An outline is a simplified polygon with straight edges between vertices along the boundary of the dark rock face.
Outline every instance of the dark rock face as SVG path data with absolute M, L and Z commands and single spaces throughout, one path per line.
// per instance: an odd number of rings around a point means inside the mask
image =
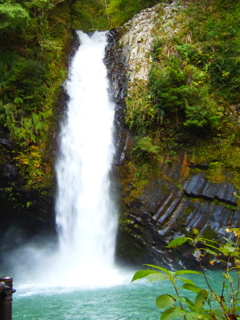
M 216 199 L 230 205 L 236 206 L 237 204 L 237 199 L 236 195 L 238 195 L 238 191 L 231 182 L 230 184 L 225 183 L 217 184 L 209 183 L 204 177 L 204 172 L 199 173 L 199 174 L 192 176 L 190 180 L 187 180 L 184 184 L 183 188 L 186 195 L 189 196 L 201 198 L 204 198 L 208 200 L 212 200 Z
M 237 209 L 236 204 L 238 191 L 235 188 L 232 183 L 213 184 L 208 182 L 204 177 L 204 172 L 198 174 L 193 176 L 183 184 L 183 189 L 177 188 L 174 179 L 181 177 L 181 162 L 179 166 L 174 166 L 162 164 L 159 173 L 159 178 L 150 182 L 145 188 L 140 197 L 127 205 L 129 213 L 126 220 L 128 222 L 120 228 L 118 254 L 126 259 L 130 262 L 138 264 L 148 263 L 152 263 L 176 269 L 187 268 L 197 268 L 198 264 L 194 257 L 192 248 L 185 245 L 174 251 L 166 249 L 166 245 L 173 239 L 180 236 L 192 236 L 191 231 L 194 228 L 198 230 L 202 236 L 211 239 L 217 239 L 230 236 L 225 229 L 230 226 L 238 226 L 240 219 L 240 213 Z M 128 243 L 132 250 L 125 250 L 120 241 Z M 225 206 L 225 203 L 231 205 L 231 209 Z M 215 204 L 216 199 L 220 202 Z
M 23 184 L 23 178 L 20 174 L 16 165 L 12 151 L 14 150 L 14 144 L 6 131 L 0 127 L 0 211 L 0 253 L 10 250 L 20 245 L 39 234 L 48 234 L 55 237 L 54 198 L 52 188 L 37 191 L 33 190 L 27 191 L 22 188 Z
M 41 241 L 45 238 L 51 238 L 55 243 L 56 239 L 55 221 L 54 212 L 54 198 L 50 190 L 45 190 L 45 195 L 42 189 L 41 192 L 33 191 L 26 192 L 15 186 L 15 188 L 9 193 L 2 192 L 0 198 L 0 264 L 4 263 L 4 256 L 11 251 L 21 246 L 30 241 L 36 241 L 38 242 L 41 237 Z M 15 175 L 11 177 L 15 184 L 19 177 Z M 8 183 L 10 180 L 8 177 Z
M 118 236 L 117 256 L 122 260 L 135 264 L 152 263 L 177 269 L 186 268 L 197 268 L 198 264 L 193 254 L 193 249 L 187 245 L 175 250 L 166 249 L 166 245 L 173 239 L 180 236 L 193 236 L 192 229 L 196 227 L 202 236 L 211 239 L 217 239 L 229 236 L 225 229 L 230 226 L 237 226 L 240 218 L 240 213 L 237 209 L 237 196 L 238 192 L 232 183 L 221 183 L 217 184 L 211 183 L 205 178 L 205 171 L 209 166 L 205 165 L 187 163 L 187 167 L 197 166 L 200 173 L 192 176 L 187 181 L 183 170 L 184 156 L 178 164 L 172 165 L 167 161 L 159 167 L 159 175 L 155 174 L 144 188 L 140 195 L 136 196 L 135 200 L 123 200 L 120 216 L 120 224 Z M 154 18 L 158 9 L 157 5 L 153 10 L 143 12 L 143 15 L 137 15 L 125 27 L 123 34 L 119 39 L 119 31 L 115 30 L 109 34 L 111 50 L 109 56 L 111 60 L 107 63 L 109 70 L 109 77 L 113 83 L 111 88 L 114 99 L 118 103 L 118 97 L 122 97 L 126 86 L 124 77 L 119 79 L 115 70 L 126 70 L 127 76 L 127 96 L 131 98 L 131 80 L 135 86 L 144 80 L 147 86 L 150 61 L 149 56 L 145 54 L 147 50 L 151 51 L 152 27 L 159 21 Z M 124 116 L 120 116 L 125 109 L 120 107 L 117 111 L 117 127 L 117 143 L 120 147 L 118 150 L 115 164 L 119 166 L 125 166 L 126 151 L 131 149 L 134 134 L 125 129 Z M 120 179 L 127 181 L 128 185 L 125 190 L 121 190 L 121 199 L 131 199 L 130 193 L 132 184 L 128 176 L 128 170 L 120 170 L 123 174 Z M 182 8 L 175 8 L 175 3 L 164 5 L 164 13 L 162 17 L 164 24 L 169 18 L 169 11 L 174 22 L 176 12 Z M 170 36 L 172 31 L 167 29 L 162 31 Z M 154 27 L 165 28 L 163 23 Z M 115 61 L 115 50 L 117 50 L 117 60 L 120 64 Z M 141 33 L 144 27 L 144 38 Z M 116 44 L 120 43 L 120 49 Z
M 107 35 L 108 40 L 108 44 L 105 51 L 106 52 L 104 61 L 107 68 L 107 72 L 110 85 L 110 95 L 112 99 L 115 104 L 115 125 L 123 127 L 124 126 L 125 118 L 124 116 L 125 104 L 124 100 L 126 92 L 126 78 L 123 58 L 122 53 L 122 48 L 118 44 L 119 36 L 120 38 L 119 30 L 115 29 L 110 30 Z
M 110 87 L 109 93 L 115 105 L 115 119 L 114 123 L 115 127 L 115 144 L 116 148 L 115 159 L 115 165 L 121 165 L 124 159 L 125 151 L 127 143 L 129 139 L 130 133 L 125 126 L 125 104 L 126 86 L 127 82 L 126 81 L 125 64 L 122 53 L 123 48 L 119 46 L 118 42 L 120 37 L 120 30 L 116 29 L 110 30 L 107 35 L 108 39 L 108 44 L 106 48 L 106 53 L 104 61 L 107 67 L 108 72 L 108 76 Z

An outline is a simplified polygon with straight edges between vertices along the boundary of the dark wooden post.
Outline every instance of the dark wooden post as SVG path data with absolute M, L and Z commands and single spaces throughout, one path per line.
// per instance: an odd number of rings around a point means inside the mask
M 0 278 L 0 319 L 3 320 L 12 320 L 12 295 L 16 290 L 12 288 L 13 278 L 5 276 Z

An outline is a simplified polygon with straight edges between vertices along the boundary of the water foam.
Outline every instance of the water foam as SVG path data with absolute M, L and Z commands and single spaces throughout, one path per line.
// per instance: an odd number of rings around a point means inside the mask
M 88 289 L 99 287 L 113 286 L 130 282 L 133 271 L 123 269 L 115 266 L 115 250 L 118 214 L 115 204 L 111 196 L 111 182 L 109 176 L 112 166 L 114 154 L 114 119 L 115 107 L 109 96 L 109 86 L 106 67 L 104 63 L 105 49 L 107 42 L 107 32 L 95 32 L 91 37 L 78 30 L 77 34 L 81 44 L 72 61 L 65 87 L 69 97 L 66 116 L 61 127 L 59 156 L 56 163 L 56 171 L 58 186 L 56 205 L 56 223 L 59 240 L 58 245 L 49 239 L 39 239 L 5 255 L 6 265 L 12 267 L 8 269 L 7 273 L 14 277 L 14 285 L 22 294 L 31 295 L 40 292 L 53 292 L 65 290 L 73 290 L 77 288 Z

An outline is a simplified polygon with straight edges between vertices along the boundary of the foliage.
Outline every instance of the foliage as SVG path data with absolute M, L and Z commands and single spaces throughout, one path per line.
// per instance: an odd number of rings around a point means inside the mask
M 0 32 L 6 31 L 6 29 L 18 29 L 23 27 L 26 26 L 29 20 L 29 14 L 27 10 L 22 7 L 19 3 L 13 3 L 9 0 L 8 0 L 2 3 L 0 1 L 0 18 L 1 16 Z
M 121 183 L 123 191 L 123 200 L 125 204 L 132 202 L 132 201 L 140 196 L 145 186 L 149 181 L 146 177 L 149 172 L 149 167 L 147 163 L 143 164 L 141 168 L 137 168 L 135 163 L 130 161 L 120 168 L 121 173 L 125 178 L 121 180 Z
M 211 128 L 219 129 L 221 125 L 221 121 L 223 116 L 223 106 L 219 105 L 215 97 L 212 93 L 209 85 L 210 77 L 205 64 L 205 57 L 196 46 L 188 44 L 180 44 L 176 45 L 176 51 L 166 60 L 164 65 L 156 61 L 153 66 L 150 75 L 150 90 L 156 114 L 159 114 L 170 117 L 172 112 L 183 114 L 183 125 L 187 127 L 201 127 L 208 126 Z
M 135 91 L 139 85 L 139 94 L 134 96 L 131 102 L 135 110 L 127 108 L 127 119 L 130 125 L 139 133 L 143 132 L 145 134 L 160 127 L 169 128 L 169 123 L 179 132 L 189 131 L 198 133 L 211 131 L 213 135 L 223 129 L 230 120 L 229 115 L 229 105 L 239 103 L 240 97 L 239 51 L 240 45 L 239 36 L 240 30 L 237 23 L 239 19 L 239 7 L 237 3 L 232 2 L 227 5 L 223 2 L 215 0 L 211 2 L 205 2 L 191 1 L 186 10 L 179 13 L 175 22 L 179 20 L 173 36 L 169 36 L 168 32 L 162 27 L 155 31 L 155 39 L 152 52 L 153 63 L 149 77 L 149 86 L 146 91 L 149 98 L 145 103 L 145 108 L 138 104 L 138 99 L 142 97 L 141 93 L 141 84 L 135 86 Z M 146 115 L 150 115 L 149 120 L 145 123 Z
M 131 95 L 126 101 L 126 110 L 127 108 L 126 121 L 131 130 L 137 128 L 137 133 L 140 135 L 145 135 L 150 129 L 154 118 L 155 118 L 156 113 L 151 105 L 150 100 L 150 96 L 147 88 L 143 81 L 139 81 L 135 83 L 132 83 L 131 90 Z
M 113 27 L 119 27 L 132 18 L 132 16 L 143 9 L 147 7 L 150 7 L 161 1 L 153 0 L 137 0 L 139 1 L 131 0 L 109 0 L 108 2 L 106 11 L 109 17 L 110 25 L 111 29 Z
M 145 136 L 145 137 L 137 139 L 136 146 L 135 144 L 134 150 L 138 152 L 138 153 L 137 157 L 142 159 L 143 158 L 152 158 L 160 154 L 161 149 L 158 145 L 154 145 L 151 137 Z
M 27 187 L 28 188 L 35 188 L 37 183 L 38 184 L 39 184 L 43 187 L 48 185 L 51 180 L 51 168 L 50 164 L 44 163 L 43 165 L 42 160 L 41 150 L 36 146 L 32 145 L 29 149 L 28 147 L 28 153 L 24 152 L 20 152 L 14 159 L 18 161 L 18 165 L 23 174 L 28 174 Z
M 65 49 L 70 41 L 70 2 L 66 0 L 37 0 L 20 2 L 7 0 L 0 4 L 0 14 L 3 20 L 0 29 L 0 39 L 1 43 L 0 56 L 0 125 L 9 133 L 14 144 L 15 160 L 25 182 L 25 188 L 39 188 L 45 185 L 52 173 L 52 168 L 49 172 L 49 164 L 52 160 L 46 158 L 46 143 L 49 138 L 50 128 L 53 124 L 53 107 L 56 102 L 60 87 L 66 76 L 66 56 Z M 32 148 L 38 151 L 38 155 L 34 154 Z
M 206 173 L 205 177 L 211 182 L 216 183 L 221 183 L 225 181 L 234 183 L 234 184 L 238 190 L 240 186 L 239 165 L 240 157 L 239 148 L 237 140 L 239 133 L 234 134 L 229 129 L 230 133 L 227 137 L 220 134 L 218 136 L 211 139 L 207 139 L 204 141 L 199 141 L 195 145 L 191 147 L 191 153 L 188 157 L 188 161 L 195 163 L 201 164 L 208 163 L 208 169 L 206 169 Z
M 133 81 L 131 90 L 128 94 L 126 104 L 126 120 L 129 127 L 139 139 L 144 139 L 154 141 L 153 145 L 162 149 L 159 153 L 172 161 L 178 161 L 181 153 L 186 152 L 187 162 L 207 166 L 205 177 L 211 182 L 220 183 L 224 181 L 231 182 L 239 189 L 240 186 L 239 147 L 240 146 L 239 113 L 240 96 L 239 51 L 240 42 L 239 38 L 240 30 L 239 25 L 240 10 L 238 2 L 221 0 L 203 1 L 192 0 L 187 2 L 183 1 L 184 9 L 178 11 L 175 15 L 169 11 L 168 21 L 172 21 L 170 27 L 165 27 L 163 8 L 159 13 L 159 23 L 157 22 L 152 34 L 154 40 L 151 54 L 152 62 L 148 81 Z M 131 161 L 137 162 L 141 157 L 147 161 L 153 154 L 141 150 L 141 146 L 136 146 Z M 136 169 L 140 172 L 142 163 Z M 195 169 L 190 168 L 189 174 Z
M 24 1 L 14 0 L 0 0 L 0 15 L 1 19 L 0 32 L 1 47 L 0 52 L 0 124 L 11 137 L 11 140 L 14 144 L 15 160 L 25 181 L 25 188 L 39 188 L 49 181 L 49 165 L 52 161 L 47 154 L 47 143 L 56 123 L 53 110 L 59 94 L 61 86 L 66 77 L 67 65 L 66 61 L 69 44 L 71 40 L 71 28 L 82 29 L 85 33 L 96 29 L 103 30 L 115 27 L 129 19 L 134 14 L 146 6 L 154 4 L 155 0 L 142 1 L 93 0 L 28 0 Z
M 80 1 L 74 1 L 72 8 L 73 26 L 76 29 L 80 29 L 86 32 L 97 30 L 106 30 L 122 26 L 126 22 L 136 13 L 147 7 L 152 6 L 160 1 L 154 0 L 150 0 L 146 1 L 140 0 L 137 1 L 133 0 L 82 0 Z
M 198 42 L 201 47 L 202 45 L 202 52 L 209 57 L 207 67 L 211 79 L 210 84 L 212 89 L 218 93 L 222 98 L 226 99 L 231 103 L 236 103 L 240 100 L 239 89 L 239 73 L 238 71 L 240 62 L 239 57 L 240 44 L 239 37 L 239 28 L 238 28 L 240 16 L 240 10 L 237 2 L 228 2 L 226 5 L 225 1 L 214 1 L 213 4 L 208 4 L 205 11 L 199 12 L 199 5 L 195 4 L 195 8 L 191 7 L 189 9 L 189 14 L 192 14 L 197 8 L 201 21 L 196 31 L 196 22 L 191 18 L 188 23 L 189 28 L 193 28 L 193 40 Z M 212 11 L 212 15 L 208 10 L 208 9 Z
M 109 23 L 106 12 L 106 1 L 104 0 L 99 1 L 93 0 L 84 0 L 80 1 L 75 1 L 75 2 L 72 7 L 73 26 L 75 29 L 79 29 L 85 31 L 83 32 L 87 32 L 97 30 L 103 30 L 108 29 L 108 25 Z
M 186 270 L 170 271 L 164 268 L 152 265 L 146 265 L 152 270 L 143 270 L 137 271 L 133 277 L 132 281 L 147 277 L 149 281 L 162 281 L 166 280 L 170 281 L 176 294 L 170 294 L 166 293 L 161 295 L 156 299 L 156 303 L 159 309 L 165 309 L 161 314 L 160 320 L 167 320 L 183 318 L 188 320 L 193 319 L 208 319 L 212 320 L 221 319 L 238 319 L 238 313 L 240 309 L 238 296 L 239 294 L 239 281 L 236 289 L 232 273 L 236 271 L 239 275 L 240 254 L 239 250 L 240 230 L 237 228 L 227 229 L 227 232 L 233 232 L 235 236 L 234 241 L 224 237 L 224 242 L 220 243 L 207 239 L 201 237 L 196 229 L 192 230 L 195 235 L 193 238 L 187 237 L 180 237 L 173 240 L 168 244 L 167 248 L 176 248 L 187 242 L 193 245 L 195 250 L 194 254 L 200 265 L 202 273 L 196 271 Z M 202 264 L 202 260 L 207 254 L 214 258 L 210 260 L 210 265 L 220 261 L 225 265 L 225 272 L 223 272 L 222 288 L 220 294 L 215 291 L 205 270 Z M 191 279 L 182 276 L 191 274 L 202 274 L 205 280 L 206 288 L 200 288 Z M 190 299 L 185 290 L 195 294 L 194 300 Z

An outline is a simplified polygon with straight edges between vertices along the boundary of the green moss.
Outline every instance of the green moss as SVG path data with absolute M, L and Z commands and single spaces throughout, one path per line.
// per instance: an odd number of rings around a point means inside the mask
M 194 210 L 196 208 L 193 206 L 186 206 L 188 207 L 183 207 L 182 211 L 183 213 L 184 218 L 188 217 Z
M 204 231 L 202 235 L 202 237 L 207 239 L 216 240 L 218 239 L 217 234 L 217 232 L 211 229 L 212 228 L 208 225 L 206 229 Z

